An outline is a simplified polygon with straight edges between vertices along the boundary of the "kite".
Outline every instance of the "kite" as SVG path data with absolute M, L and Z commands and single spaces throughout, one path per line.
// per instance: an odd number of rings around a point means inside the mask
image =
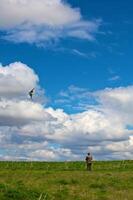
M 33 87 L 33 89 L 29 91 L 29 95 L 31 99 L 32 99 L 34 92 L 35 89 Z

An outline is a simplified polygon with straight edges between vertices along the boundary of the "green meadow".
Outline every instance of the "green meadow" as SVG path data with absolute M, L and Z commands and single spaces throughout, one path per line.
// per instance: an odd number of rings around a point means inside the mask
M 93 170 L 90 172 L 86 171 L 86 167 L 84 162 L 0 162 L 0 200 L 116 200 L 133 200 L 133 161 L 95 161 L 93 164 Z

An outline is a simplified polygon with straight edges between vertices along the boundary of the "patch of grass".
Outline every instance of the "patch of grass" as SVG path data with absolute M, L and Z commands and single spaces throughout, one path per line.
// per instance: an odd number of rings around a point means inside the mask
M 69 179 L 62 179 L 57 181 L 57 184 L 64 185 L 75 185 L 79 183 L 79 181 L 75 179 L 72 178 L 72 179 L 67 180 Z
M 70 180 L 70 184 L 74 185 L 79 184 L 79 181 L 76 179 L 71 178 L 73 179 Z
M 106 185 L 102 183 L 92 183 L 92 185 L 91 183 L 89 187 L 91 188 L 104 190 L 106 187 Z
M 69 193 L 67 188 L 62 188 L 58 190 L 57 191 L 54 195 L 54 198 L 60 200 L 64 200 L 68 198 Z
M 113 199 L 122 200 L 133 200 L 133 177 L 132 173 L 133 167 L 133 161 L 121 161 L 103 162 L 99 162 L 94 162 L 93 167 L 93 171 L 91 172 L 86 171 L 84 162 L 50 162 L 52 163 L 44 162 L 0 162 L 0 200 L 115 200 Z
M 56 183 L 63 185 L 68 185 L 69 183 L 67 180 L 63 179 L 60 180 Z

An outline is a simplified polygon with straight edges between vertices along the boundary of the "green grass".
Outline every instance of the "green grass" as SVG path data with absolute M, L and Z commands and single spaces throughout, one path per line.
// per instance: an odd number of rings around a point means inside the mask
M 133 200 L 133 161 L 118 161 L 104 162 L 100 161 L 98 162 L 94 162 L 93 167 L 93 171 L 91 172 L 86 171 L 86 167 L 84 162 L 25 162 L 0 162 L 0 200 L 115 200 Z

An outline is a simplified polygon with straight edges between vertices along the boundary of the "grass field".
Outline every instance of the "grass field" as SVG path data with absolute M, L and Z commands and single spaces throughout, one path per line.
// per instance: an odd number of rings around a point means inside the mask
M 0 200 L 133 200 L 133 161 L 118 161 L 102 162 L 94 162 L 93 167 L 93 171 L 91 172 L 86 171 L 86 167 L 84 162 L 20 162 L 0 162 Z

